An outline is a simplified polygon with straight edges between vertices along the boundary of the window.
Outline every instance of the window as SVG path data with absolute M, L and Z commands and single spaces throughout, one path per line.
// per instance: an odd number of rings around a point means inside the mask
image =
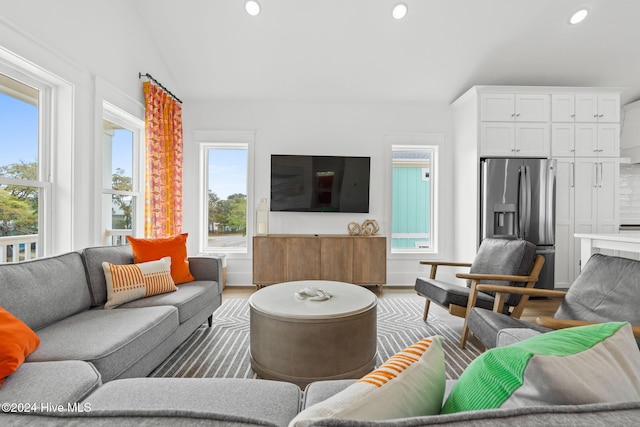
M 0 68 L 0 154 L 0 232 L 0 262 L 15 262 L 42 256 L 42 249 L 45 236 L 42 231 L 48 219 L 49 207 L 46 203 L 51 190 L 49 179 L 49 122 L 47 113 L 50 109 L 48 98 L 49 91 L 46 86 L 28 76 Z
M 203 154 L 206 164 L 206 212 L 205 219 L 206 236 L 205 251 L 220 252 L 237 252 L 246 253 L 248 245 L 247 235 L 248 223 L 248 204 L 247 195 L 249 148 L 248 143 L 210 143 L 202 145 Z
M 142 175 L 143 167 L 143 150 L 144 122 L 105 102 L 103 106 L 102 147 L 103 151 L 102 156 L 103 161 L 102 174 L 102 217 L 104 233 L 104 244 L 116 245 L 126 243 L 126 235 L 137 235 L 143 223 L 143 179 Z
M 396 253 L 409 252 L 435 252 L 434 225 L 434 187 L 437 147 L 433 146 L 403 145 L 392 145 L 392 203 L 391 210 L 392 222 L 391 251 Z

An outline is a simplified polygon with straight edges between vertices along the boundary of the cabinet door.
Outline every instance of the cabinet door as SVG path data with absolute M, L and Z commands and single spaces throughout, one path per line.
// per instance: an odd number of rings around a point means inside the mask
M 480 119 L 482 121 L 513 121 L 515 118 L 515 94 L 481 94 Z
M 489 122 L 490 123 L 481 123 L 481 156 L 513 156 L 515 153 L 515 127 L 514 123 L 501 123 L 497 122 L 493 123 Z
M 575 122 L 598 122 L 598 99 L 597 95 L 589 94 L 581 94 L 575 96 Z
M 575 255 L 574 220 L 575 165 L 573 159 L 563 158 L 556 158 L 556 213 L 555 266 L 555 288 L 568 288 L 574 281 L 578 271 L 578 261 Z
M 597 141 L 598 155 L 601 157 L 620 157 L 620 125 L 616 123 L 599 123 L 597 127 Z
M 620 99 L 618 94 L 612 94 L 610 95 L 602 95 L 598 96 L 598 122 L 620 122 Z
M 551 116 L 553 122 L 574 122 L 575 118 L 575 95 L 556 95 L 551 95 Z
M 376 285 L 381 285 L 386 283 L 386 238 L 372 236 L 370 237 L 358 237 L 354 238 L 353 243 L 354 252 L 353 253 L 353 284 Z
M 598 142 L 597 144 L 598 137 L 597 124 L 583 123 L 576 123 L 575 128 L 575 152 L 576 156 L 589 157 L 598 156 Z
M 320 279 L 352 283 L 353 279 L 353 238 L 349 237 L 320 237 Z
M 543 94 L 517 94 L 515 97 L 515 120 L 525 122 L 548 122 L 550 118 L 550 100 L 549 95 Z
M 515 155 L 525 157 L 549 157 L 550 153 L 550 132 L 548 123 L 515 123 Z
M 551 129 L 551 155 L 554 157 L 573 157 L 575 153 L 575 127 L 573 123 L 553 123 Z
M 598 159 L 594 157 L 590 158 L 575 158 L 575 219 L 574 223 L 575 227 L 575 233 L 597 233 L 597 218 L 598 170 Z
M 619 171 L 619 159 L 598 159 L 597 182 L 597 227 L 596 232 L 609 234 L 618 233 L 619 227 L 619 199 L 618 195 Z
M 285 267 L 286 253 L 286 238 L 280 238 L 264 236 L 257 236 L 253 238 L 253 283 L 259 286 L 283 282 L 286 281 Z
M 286 246 L 287 250 L 286 261 L 286 281 L 307 280 L 315 280 L 319 277 L 320 261 L 320 240 L 316 237 L 288 237 Z

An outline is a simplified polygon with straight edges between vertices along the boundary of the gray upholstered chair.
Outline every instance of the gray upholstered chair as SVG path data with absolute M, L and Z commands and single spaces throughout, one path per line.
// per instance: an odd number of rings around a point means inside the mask
M 640 311 L 640 261 L 599 254 L 594 254 L 583 267 L 582 271 L 567 292 L 541 289 L 516 289 L 511 291 L 524 295 L 538 297 L 558 297 L 563 298 L 559 307 L 552 317 L 538 317 L 535 324 L 480 308 L 473 308 L 467 319 L 467 325 L 471 331 L 486 348 L 496 347 L 498 332 L 504 329 L 525 328 L 543 332 L 561 328 L 612 321 L 626 321 L 632 324 L 635 337 L 640 338 Z M 492 286 L 479 285 L 478 289 L 483 292 L 495 290 Z
M 505 286 L 509 288 L 518 287 L 532 288 L 538 280 L 538 276 L 544 262 L 544 257 L 536 254 L 536 246 L 524 240 L 487 239 L 483 240 L 472 264 L 435 261 L 420 261 L 421 265 L 431 265 L 430 278 L 418 277 L 415 284 L 415 291 L 426 298 L 423 319 L 427 320 L 430 303 L 434 302 L 448 310 L 451 314 L 465 318 L 460 345 L 461 349 L 465 347 L 468 332 L 466 319 L 472 308 L 476 306 L 494 310 L 519 318 L 521 314 L 528 296 L 499 294 L 497 299 L 492 292 L 479 292 L 477 288 L 481 283 L 497 286 L 500 290 Z M 438 266 L 470 267 L 469 274 L 459 273 L 455 276 L 467 280 L 467 287 L 436 280 Z

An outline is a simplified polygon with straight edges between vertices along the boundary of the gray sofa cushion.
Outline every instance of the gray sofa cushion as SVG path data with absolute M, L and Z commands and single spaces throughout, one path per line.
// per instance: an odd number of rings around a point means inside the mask
M 102 384 L 99 372 L 89 363 L 81 361 L 57 361 L 53 362 L 43 362 L 23 363 L 13 374 L 6 378 L 0 389 L 0 402 L 9 403 L 35 403 L 39 410 L 41 403 L 49 403 L 55 405 L 80 402 Z
M 204 308 L 208 304 L 215 300 L 219 294 L 217 282 L 207 281 L 195 281 L 181 284 L 177 286 L 178 290 L 176 291 L 135 300 L 120 306 L 120 308 L 134 308 L 171 305 L 178 309 L 180 325 L 182 324 Z
M 448 307 L 451 304 L 462 306 L 467 306 L 470 289 L 462 286 L 424 277 L 417 277 L 415 284 L 415 288 L 416 292 L 437 303 L 444 307 Z M 488 309 L 492 309 L 495 298 L 491 295 L 482 292 L 478 292 L 476 306 Z M 506 305 L 503 312 L 508 313 L 508 307 Z
M 107 262 L 118 265 L 133 264 L 133 258 L 131 248 L 127 245 L 122 246 L 107 246 L 87 248 L 82 251 L 82 256 L 91 291 L 93 306 L 102 306 L 107 302 L 106 283 L 102 262 Z
M 229 378 L 224 379 L 146 378 L 122 379 L 106 384 L 85 400 L 93 410 L 107 410 L 111 411 L 132 410 L 174 410 L 221 414 L 231 416 L 239 416 L 283 426 L 287 425 L 299 411 L 300 389 L 292 383 L 264 380 L 233 379 Z
M 93 309 L 80 313 L 37 331 L 41 339 L 40 345 L 26 360 L 30 362 L 62 360 L 84 360 L 92 363 L 101 374 L 104 382 L 112 380 L 161 343 L 178 328 L 178 313 L 176 307 L 164 306 L 133 309 L 115 309 L 111 310 Z
M 0 264 L 0 305 L 27 324 L 31 328 L 36 330 L 65 318 L 89 309 L 91 305 L 91 298 L 80 254 L 73 252 L 62 255 L 14 264 Z
M 574 319 L 597 322 L 616 321 L 626 321 L 634 325 L 640 325 L 640 311 L 638 307 L 640 283 L 640 261 L 630 259 L 598 254 L 594 254 L 583 267 L 581 272 L 569 289 L 554 317 L 566 319 Z

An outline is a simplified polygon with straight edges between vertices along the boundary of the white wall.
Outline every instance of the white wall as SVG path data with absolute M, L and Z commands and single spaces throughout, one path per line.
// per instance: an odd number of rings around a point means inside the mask
M 270 212 L 269 233 L 332 234 L 346 234 L 348 222 L 361 222 L 365 219 L 375 219 L 381 227 L 380 233 L 390 236 L 389 200 L 390 150 L 385 141 L 385 133 L 437 133 L 445 135 L 445 143 L 440 152 L 440 249 L 439 254 L 429 256 L 421 255 L 388 255 L 388 284 L 412 285 L 417 274 L 425 271 L 418 264 L 418 259 L 437 258 L 450 258 L 452 229 L 450 220 L 453 206 L 452 191 L 453 187 L 452 158 L 449 142 L 451 121 L 449 104 L 375 104 L 225 101 L 214 102 L 186 100 L 184 106 L 184 231 L 194 235 L 200 232 L 197 201 L 200 184 L 198 175 L 199 149 L 193 137 L 193 131 L 216 130 L 255 131 L 255 173 L 251 203 L 262 197 L 270 197 L 270 154 L 354 155 L 371 157 L 371 193 L 369 214 L 307 213 Z M 251 260 L 249 256 L 229 255 L 227 277 L 230 285 L 246 285 L 251 283 Z M 198 251 L 197 240 L 189 238 L 190 252 Z
M 96 130 L 102 128 L 100 107 L 104 98 L 139 118 L 143 118 L 143 96 L 138 72 L 148 72 L 170 87 L 175 87 L 169 72 L 139 21 L 139 14 L 132 2 L 125 0 L 112 0 L 100 2 L 77 0 L 40 1 L 34 0 L 0 0 L 0 49 L 18 57 L 35 68 L 54 75 L 71 88 L 71 117 L 60 117 L 63 127 L 70 127 L 65 136 L 56 141 L 58 151 L 54 155 L 54 177 L 58 177 L 54 191 L 54 240 L 51 245 L 51 253 L 58 253 L 101 244 L 101 232 L 95 220 L 100 211 L 96 195 L 100 190 L 100 184 L 95 176 L 100 167 L 98 156 Z

